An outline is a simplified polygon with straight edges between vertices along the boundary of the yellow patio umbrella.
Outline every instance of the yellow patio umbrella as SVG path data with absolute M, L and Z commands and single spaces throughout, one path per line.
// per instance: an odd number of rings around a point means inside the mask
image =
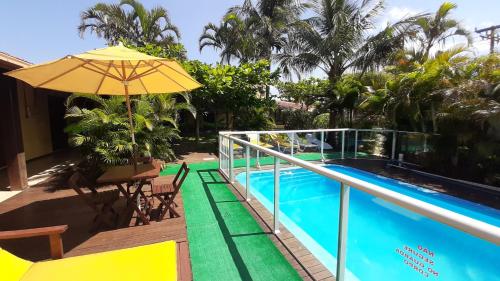
M 103 95 L 121 95 L 125 96 L 131 131 L 132 142 L 135 148 L 135 140 L 129 95 L 155 94 L 185 92 L 198 88 L 202 85 L 193 78 L 176 62 L 172 60 L 152 56 L 127 48 L 121 45 L 93 50 L 77 55 L 69 55 L 63 58 L 46 63 L 34 65 L 5 73 L 7 75 L 23 81 L 36 88 L 42 88 L 66 92 Z

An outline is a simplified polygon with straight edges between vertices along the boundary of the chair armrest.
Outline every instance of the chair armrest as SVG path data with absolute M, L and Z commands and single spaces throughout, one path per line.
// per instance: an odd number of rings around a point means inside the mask
M 17 230 L 7 231 L 0 231 L 0 240 L 13 239 L 33 237 L 42 236 L 46 236 L 65 233 L 64 232 L 68 229 L 68 225 L 61 225 L 57 226 L 54 226 L 37 228 Z
M 59 259 L 63 257 L 63 246 L 61 236 L 62 232 L 63 233 L 68 229 L 68 225 L 60 225 L 56 226 L 37 228 L 19 230 L 5 231 L 0 231 L 0 240 L 14 239 L 34 237 L 43 236 L 48 236 L 50 244 L 51 255 L 52 259 Z

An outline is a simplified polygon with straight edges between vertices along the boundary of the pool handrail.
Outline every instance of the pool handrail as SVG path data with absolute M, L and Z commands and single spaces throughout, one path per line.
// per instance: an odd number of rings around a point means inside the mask
M 272 156 L 277 157 L 290 163 L 322 175 L 329 178 L 343 183 L 400 206 L 432 219 L 448 225 L 500 246 L 500 227 L 495 226 L 451 211 L 431 204 L 378 186 L 341 173 L 330 170 L 322 166 L 315 164 L 266 148 L 257 145 L 232 136 L 227 137 L 243 146 L 248 146 Z
M 250 200 L 248 196 L 250 184 L 250 148 L 256 149 L 256 167 L 260 169 L 259 158 L 259 152 L 274 156 L 274 197 L 273 230 L 277 235 L 280 231 L 279 208 L 279 182 L 280 159 L 340 182 L 339 229 L 338 233 L 337 268 L 335 278 L 339 281 L 344 281 L 345 277 L 347 228 L 348 222 L 349 196 L 351 186 L 376 197 L 380 198 L 417 213 L 498 245 L 500 245 L 500 228 L 496 226 L 477 220 L 393 191 L 378 186 L 322 167 L 294 157 L 293 152 L 293 138 L 291 142 L 291 156 L 284 154 L 259 145 L 258 140 L 256 144 L 234 137 L 248 134 L 257 134 L 257 136 L 273 133 L 320 133 L 322 143 L 327 132 L 341 132 L 341 160 L 345 155 L 345 141 L 346 133 L 355 132 L 354 158 L 357 159 L 358 132 L 391 133 L 392 137 L 391 144 L 392 148 L 390 159 L 395 160 L 397 138 L 399 134 L 419 134 L 424 136 L 424 151 L 426 151 L 427 136 L 436 135 L 432 133 L 409 132 L 385 129 L 358 129 L 344 128 L 342 129 L 317 129 L 295 130 L 253 131 L 225 131 L 219 132 L 219 169 L 221 173 L 229 182 L 234 183 L 234 148 L 235 142 L 245 148 L 246 170 L 245 199 Z M 320 148 L 321 162 L 325 161 L 323 144 Z

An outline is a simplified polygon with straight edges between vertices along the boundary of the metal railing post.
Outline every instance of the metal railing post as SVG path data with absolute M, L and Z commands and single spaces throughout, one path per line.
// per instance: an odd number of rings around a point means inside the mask
M 345 131 L 342 131 L 341 146 L 341 159 L 344 159 L 345 142 Z
M 357 159 L 357 155 L 358 143 L 358 130 L 355 130 L 355 134 L 354 149 L 354 159 Z
M 250 188 L 250 147 L 248 146 L 246 146 L 246 180 L 245 197 L 246 201 L 250 201 L 249 195 L 250 191 L 249 192 Z
M 231 138 L 229 141 L 229 179 L 230 183 L 234 183 L 234 173 L 233 169 L 234 157 L 234 142 Z
M 291 155 L 293 158 L 294 152 L 294 134 L 292 134 L 291 139 Z
M 222 160 L 221 147 L 222 149 L 222 138 L 220 134 L 218 136 L 218 144 L 219 160 L 219 170 L 222 170 L 221 162 Z
M 220 136 L 221 142 L 220 147 L 221 145 L 220 151 L 223 153 L 220 156 L 221 163 L 220 161 L 221 168 L 224 172 L 225 175 L 225 170 L 226 156 L 224 155 L 227 155 L 225 150 L 224 141 L 224 136 L 222 135 Z
M 256 166 L 259 170 L 261 168 L 259 160 L 260 156 L 260 152 L 258 149 L 256 152 Z M 257 133 L 257 145 L 260 146 L 260 135 L 261 134 Z
M 397 131 L 394 130 L 393 132 L 392 143 L 391 160 L 394 160 L 395 159 L 396 145 Z
M 336 277 L 336 281 L 345 281 L 346 252 L 347 240 L 348 222 L 349 200 L 350 187 L 341 182 L 340 202 L 339 213 L 339 219 L 338 242 L 337 262 Z
M 321 161 L 323 162 L 325 161 L 324 152 L 324 131 L 321 131 L 321 142 L 320 146 L 321 154 Z
M 427 136 L 428 135 L 424 134 L 423 150 L 424 153 L 427 152 Z
M 280 158 L 279 158 L 275 156 L 274 159 L 274 215 L 273 228 L 275 234 L 277 234 L 280 232 L 279 227 L 279 212 L 280 206 L 279 208 L 280 182 Z

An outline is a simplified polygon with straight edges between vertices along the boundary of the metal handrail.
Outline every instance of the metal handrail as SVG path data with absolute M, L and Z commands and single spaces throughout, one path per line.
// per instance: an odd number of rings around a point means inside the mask
M 296 130 L 282 130 L 260 131 L 220 131 L 219 134 L 226 135 L 235 135 L 254 134 L 272 134 L 277 133 L 275 134 L 290 133 L 298 133 L 319 132 L 337 132 L 353 130 L 354 129 L 342 128 L 340 129 L 318 129 Z
M 280 130 L 258 131 L 220 131 L 219 134 L 228 135 L 233 135 L 256 134 L 273 134 L 296 133 L 306 133 L 317 132 L 315 133 L 324 132 L 336 132 L 349 131 L 372 132 L 394 132 L 408 134 L 436 135 L 440 135 L 435 133 L 429 133 L 410 131 L 404 131 L 388 129 L 375 128 L 371 129 L 344 128 L 338 128 L 336 129 L 312 129 L 290 130 Z
M 275 157 L 279 158 L 293 164 L 353 187 L 412 211 L 465 232 L 482 239 L 500 246 L 500 227 L 495 226 L 445 209 L 414 198 L 389 190 L 341 173 L 333 171 L 321 166 L 307 162 L 267 148 L 262 147 L 232 136 L 224 136 L 231 140 L 244 146 L 248 146 L 254 149 Z

